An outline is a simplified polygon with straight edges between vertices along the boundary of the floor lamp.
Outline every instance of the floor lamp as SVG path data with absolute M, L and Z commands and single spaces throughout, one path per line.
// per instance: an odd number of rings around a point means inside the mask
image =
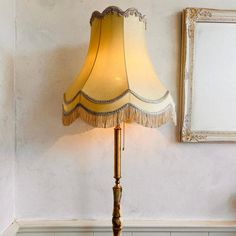
M 121 173 L 121 130 L 120 123 L 128 121 L 134 121 L 146 127 L 156 128 L 172 120 L 175 121 L 175 110 L 173 101 L 169 92 L 162 84 L 155 72 L 147 52 L 145 40 L 146 18 L 133 7 L 123 11 L 117 7 L 112 6 L 105 9 L 102 13 L 95 11 L 92 15 L 90 20 L 91 30 L 90 43 L 88 53 L 83 68 L 78 76 L 64 94 L 63 109 L 63 125 L 69 125 L 78 118 L 80 118 L 95 127 L 105 128 L 114 127 L 114 171 L 115 185 L 113 188 L 114 202 L 113 219 L 112 217 L 113 229 L 113 234 L 116 236 L 121 235 L 122 224 L 120 218 L 120 203 L 122 192 L 122 188 L 120 183 Z

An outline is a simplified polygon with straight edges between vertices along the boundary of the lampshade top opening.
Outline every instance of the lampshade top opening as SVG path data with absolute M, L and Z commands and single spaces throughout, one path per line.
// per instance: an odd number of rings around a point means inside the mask
M 128 8 L 128 9 L 124 11 L 118 7 L 114 6 L 110 6 L 106 8 L 102 13 L 98 11 L 94 11 L 90 19 L 90 24 L 91 26 L 93 22 L 96 18 L 100 19 L 109 14 L 114 14 L 116 15 L 125 17 L 134 16 L 138 17 L 139 21 L 144 23 L 146 26 L 147 21 L 146 20 L 146 16 L 141 14 L 136 8 Z

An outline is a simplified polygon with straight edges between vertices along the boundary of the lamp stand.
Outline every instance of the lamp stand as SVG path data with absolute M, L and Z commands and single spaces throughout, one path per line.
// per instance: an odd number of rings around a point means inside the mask
M 114 202 L 113 215 L 112 219 L 113 229 L 113 235 L 116 236 L 121 236 L 122 225 L 120 217 L 121 217 L 120 208 L 120 204 L 122 193 L 122 188 L 120 184 L 121 172 L 121 129 L 120 125 L 117 125 L 114 129 L 114 171 L 115 185 L 113 188 Z

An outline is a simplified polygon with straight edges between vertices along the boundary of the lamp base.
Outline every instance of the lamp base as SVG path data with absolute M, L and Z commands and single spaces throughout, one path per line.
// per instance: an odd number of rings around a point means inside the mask
M 112 221 L 113 227 L 113 235 L 116 236 L 121 236 L 122 227 L 122 223 L 120 218 L 121 216 L 120 210 L 121 206 L 120 201 L 121 201 L 122 193 L 122 188 L 120 184 L 121 172 L 121 130 L 120 125 L 117 125 L 114 129 L 114 170 L 115 186 L 113 187 L 114 205 Z
M 120 236 L 121 234 L 122 227 L 122 223 L 120 217 L 121 217 L 120 210 L 120 202 L 122 194 L 122 188 L 119 183 L 119 179 L 118 181 L 117 179 L 116 184 L 113 188 L 114 202 L 114 206 L 112 222 L 113 226 L 113 235 L 116 236 Z

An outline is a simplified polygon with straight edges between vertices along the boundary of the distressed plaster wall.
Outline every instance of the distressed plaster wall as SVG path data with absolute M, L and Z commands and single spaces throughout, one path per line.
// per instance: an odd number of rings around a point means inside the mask
M 169 88 L 177 103 L 180 60 L 181 10 L 187 6 L 236 9 L 236 0 L 214 0 L 210 1 L 200 0 L 145 0 L 114 1 L 102 0 L 16 0 L 16 67 L 15 71 L 16 89 L 16 135 L 17 139 L 16 160 L 16 218 L 45 218 L 110 219 L 112 205 L 113 167 L 113 129 L 94 129 L 80 120 L 70 127 L 63 127 L 61 123 L 61 104 L 63 92 L 71 82 L 81 67 L 87 51 L 90 30 L 89 21 L 92 10 L 102 10 L 109 5 L 116 5 L 124 9 L 134 6 L 147 15 L 148 21 L 147 40 L 151 57 L 162 81 Z M 221 219 L 227 220 L 236 219 L 236 144 L 177 144 L 174 125 L 168 125 L 159 129 L 149 129 L 130 123 L 126 127 L 126 148 L 123 154 L 123 214 L 126 219 Z
M 14 111 L 13 88 L 14 62 L 13 64 L 14 31 L 14 5 L 12 0 L 1 0 L 0 3 L 0 232 L 4 229 L 13 221 L 14 213 L 14 175 L 13 171 L 14 165 Z

